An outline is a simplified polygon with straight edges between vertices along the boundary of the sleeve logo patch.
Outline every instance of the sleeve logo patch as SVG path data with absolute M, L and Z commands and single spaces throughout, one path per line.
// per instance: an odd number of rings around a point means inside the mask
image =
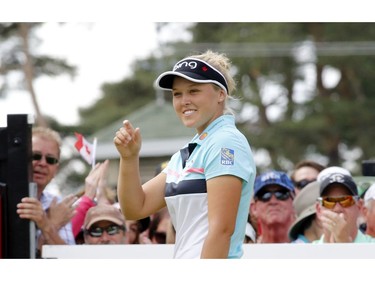
M 221 164 L 224 165 L 234 165 L 234 150 L 226 148 L 222 148 L 221 151 Z

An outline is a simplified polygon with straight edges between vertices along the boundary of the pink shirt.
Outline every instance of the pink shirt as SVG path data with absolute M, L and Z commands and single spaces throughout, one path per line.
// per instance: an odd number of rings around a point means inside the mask
M 84 222 L 87 211 L 92 207 L 96 206 L 96 203 L 87 196 L 83 195 L 80 199 L 78 206 L 76 208 L 76 215 L 72 218 L 71 223 L 72 221 L 72 227 L 74 238 L 78 235 L 82 228 L 82 226 Z

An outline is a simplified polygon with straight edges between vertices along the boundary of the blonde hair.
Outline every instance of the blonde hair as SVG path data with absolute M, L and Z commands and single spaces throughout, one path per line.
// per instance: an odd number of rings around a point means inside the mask
M 231 61 L 230 60 L 225 54 L 221 53 L 214 52 L 211 50 L 207 50 L 207 51 L 203 53 L 198 55 L 193 55 L 189 57 L 194 58 L 200 59 L 206 62 L 218 70 L 225 78 L 227 83 L 228 89 L 228 95 L 231 96 L 232 94 L 236 89 L 236 83 L 232 76 L 230 74 L 230 69 L 232 65 Z
M 57 144 L 58 150 L 58 156 L 60 159 L 60 154 L 62 142 L 62 140 L 58 132 L 55 131 L 49 128 L 43 127 L 33 127 L 32 130 L 32 136 L 39 136 L 53 141 Z
M 233 99 L 234 101 L 233 93 L 236 89 L 236 83 L 234 79 L 230 73 L 230 70 L 232 66 L 232 62 L 230 60 L 226 55 L 227 54 L 215 52 L 211 50 L 206 50 L 204 53 L 196 55 L 191 55 L 190 58 L 196 58 L 204 61 L 211 65 L 223 75 L 227 83 L 228 89 L 228 93 L 227 98 L 225 102 L 225 107 L 224 112 L 226 113 L 233 114 L 233 111 L 229 107 L 227 103 L 227 99 Z

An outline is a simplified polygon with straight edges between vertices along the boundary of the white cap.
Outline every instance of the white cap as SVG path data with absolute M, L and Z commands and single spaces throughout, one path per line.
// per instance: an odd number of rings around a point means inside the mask
M 252 225 L 248 222 L 247 221 L 245 235 L 251 239 L 255 244 L 256 242 L 256 233 Z
M 321 182 L 329 175 L 335 173 L 343 174 L 349 176 L 351 176 L 351 174 L 347 169 L 340 167 L 336 166 L 333 166 L 326 168 L 319 173 L 317 177 L 317 181 L 320 182 Z
M 374 199 L 375 201 L 375 183 L 373 183 L 367 190 L 365 193 L 364 200 L 365 202 L 369 200 L 370 199 Z

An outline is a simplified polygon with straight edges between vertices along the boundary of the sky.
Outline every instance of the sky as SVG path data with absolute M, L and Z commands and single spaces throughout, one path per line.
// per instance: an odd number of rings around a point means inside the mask
M 156 50 L 160 41 L 167 40 L 169 33 L 173 32 L 173 38 L 184 38 L 185 34 L 175 30 L 184 24 L 175 24 L 168 30 L 158 36 L 155 23 L 146 21 L 136 27 L 126 22 L 66 23 L 62 25 L 55 22 L 49 22 L 42 25 L 37 32 L 37 36 L 42 40 L 37 49 L 37 53 L 50 55 L 54 57 L 66 59 L 68 63 L 77 66 L 77 76 L 73 79 L 67 75 L 52 77 L 44 76 L 34 80 L 34 85 L 41 112 L 56 119 L 64 125 L 73 125 L 79 122 L 78 109 L 90 106 L 101 97 L 101 85 L 105 82 L 117 82 L 130 75 L 130 65 L 134 60 L 144 58 Z M 12 90 L 6 99 L 0 99 L 0 127 L 6 126 L 6 114 L 30 114 L 34 116 L 34 109 L 28 92 Z
M 38 31 L 42 44 L 38 47 L 38 52 L 66 59 L 70 63 L 77 66 L 78 73 L 74 80 L 65 75 L 53 78 L 42 77 L 35 80 L 34 85 L 41 112 L 54 118 L 64 125 L 73 125 L 79 122 L 78 109 L 90 106 L 101 96 L 100 86 L 105 82 L 117 82 L 129 75 L 130 64 L 136 59 L 141 59 L 156 50 L 160 41 L 169 39 L 185 38 L 186 34 L 175 30 L 171 33 L 166 32 L 159 37 L 156 32 L 155 22 L 174 22 L 219 21 L 260 21 L 264 22 L 277 21 L 342 21 L 346 19 L 364 21 L 373 19 L 372 9 L 363 9 L 368 1 L 356 0 L 357 6 L 341 3 L 339 9 L 335 4 L 320 0 L 314 1 L 314 6 L 302 7 L 297 0 L 276 1 L 270 0 L 259 1 L 246 8 L 240 9 L 235 0 L 225 7 L 225 12 L 217 5 L 213 5 L 208 1 L 192 1 L 182 9 L 170 0 L 152 1 L 147 2 L 147 6 L 141 1 L 123 4 L 108 0 L 104 3 L 97 1 L 90 1 L 90 6 L 87 10 L 86 1 L 58 1 L 38 0 L 30 1 L 14 0 L 6 2 L 7 8 L 0 9 L 0 18 L 4 21 L 37 21 L 46 22 Z M 6 99 L 0 99 L 0 127 L 6 126 L 7 114 L 35 114 L 28 93 L 13 90 Z M 361 14 L 347 13 L 353 10 L 361 8 Z M 288 8 L 291 4 L 294 8 L 292 13 Z M 61 26 L 56 22 L 67 22 Z M 200 4 L 197 10 L 194 4 Z M 332 9 L 338 12 L 332 14 Z M 322 9 L 322 3 L 326 8 Z

